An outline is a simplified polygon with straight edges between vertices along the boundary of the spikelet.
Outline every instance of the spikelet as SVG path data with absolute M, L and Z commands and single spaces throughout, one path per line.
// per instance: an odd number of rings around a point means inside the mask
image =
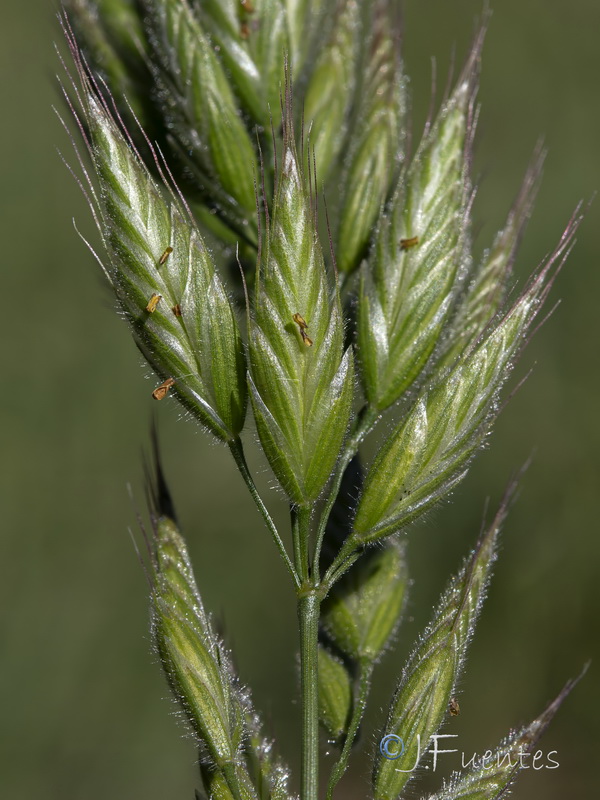
M 244 423 L 246 403 L 245 361 L 238 325 L 230 302 L 210 254 L 197 228 L 176 196 L 157 184 L 111 113 L 107 102 L 88 75 L 74 43 L 70 41 L 81 83 L 80 101 L 95 175 L 95 184 L 90 181 L 89 197 L 108 257 L 104 270 L 129 323 L 137 345 L 155 371 L 164 379 L 172 381 L 173 392 L 184 406 L 218 438 L 228 442 L 238 435 Z M 170 311 L 173 307 L 185 310 L 178 315 Z
M 492 564 L 495 557 L 497 536 L 506 516 L 509 500 L 516 487 L 512 484 L 495 518 L 478 543 L 472 555 L 463 568 L 451 581 L 438 606 L 431 621 L 404 668 L 402 678 L 394 696 L 381 740 L 391 736 L 405 750 L 399 758 L 389 759 L 382 751 L 376 756 L 373 779 L 374 800 L 396 800 L 429 746 L 429 739 L 439 728 L 447 712 L 465 656 L 487 585 Z
M 439 498 L 447 494 L 464 477 L 471 457 L 484 441 L 498 412 L 498 395 L 526 341 L 532 325 L 550 289 L 553 278 L 551 267 L 558 261 L 559 268 L 568 252 L 580 219 L 574 217 L 565 231 L 558 247 L 496 326 L 489 330 L 448 370 L 441 372 L 431 386 L 422 391 L 412 406 L 380 449 L 368 471 L 353 526 L 352 538 L 355 543 L 374 541 L 397 531 L 417 517 Z
M 284 148 L 265 251 L 259 262 L 254 308 L 249 331 L 249 353 L 251 398 L 261 443 L 274 473 L 293 502 L 301 504 L 316 498 L 328 480 L 341 448 L 349 424 L 353 391 L 353 362 L 350 349 L 344 352 L 344 328 L 338 289 L 327 273 L 316 230 L 314 211 L 295 150 L 288 95 Z

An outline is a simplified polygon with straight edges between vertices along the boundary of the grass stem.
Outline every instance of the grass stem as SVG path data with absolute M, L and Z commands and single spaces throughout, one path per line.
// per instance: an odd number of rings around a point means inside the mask
M 260 496 L 249 470 L 246 460 L 241 440 L 238 438 L 229 443 L 230 449 L 237 466 L 244 480 L 251 495 L 261 514 L 277 548 L 297 588 L 301 585 L 300 579 L 291 561 L 275 524 Z

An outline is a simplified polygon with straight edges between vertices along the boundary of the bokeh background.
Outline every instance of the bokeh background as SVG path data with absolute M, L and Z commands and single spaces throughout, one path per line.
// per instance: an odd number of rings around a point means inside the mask
M 191 798 L 196 781 L 195 752 L 170 700 L 149 642 L 146 585 L 127 530 L 136 527 L 135 506 L 144 506 L 141 455 L 147 444 L 151 411 L 157 411 L 166 464 L 206 604 L 223 620 L 242 675 L 292 766 L 299 762 L 295 607 L 287 579 L 227 453 L 207 439 L 168 402 L 151 409 L 150 382 L 92 259 L 75 234 L 71 220 L 91 232 L 86 205 L 55 151 L 70 146 L 50 106 L 59 102 L 52 76 L 59 70 L 52 43 L 60 39 L 51 2 L 4 2 L 1 7 L 0 88 L 0 225 L 2 332 L 0 563 L 0 793 L 6 797 L 71 800 Z M 504 534 L 501 555 L 461 686 L 461 715 L 453 724 L 462 750 L 483 752 L 512 727 L 531 720 L 590 657 L 590 672 L 565 703 L 540 745 L 545 753 L 556 749 L 560 768 L 526 773 L 513 797 L 550 800 L 596 796 L 599 698 L 598 635 L 600 545 L 598 532 L 598 332 L 600 227 L 596 200 L 581 229 L 575 250 L 552 293 L 561 304 L 528 348 L 512 384 L 534 365 L 534 373 L 503 413 L 490 442 L 453 498 L 410 533 L 410 561 L 414 584 L 401 636 L 377 673 L 372 706 L 364 732 L 364 752 L 368 752 L 402 662 L 445 582 L 477 536 L 486 496 L 496 503 L 511 472 L 535 452 Z M 476 204 L 479 252 L 501 226 L 540 134 L 549 150 L 542 189 L 516 267 L 521 281 L 554 245 L 578 200 L 588 200 L 600 186 L 599 3 L 595 0 L 497 0 L 484 53 L 476 168 L 482 182 Z M 459 60 L 465 55 L 481 0 L 405 0 L 406 60 L 412 83 L 416 132 L 421 128 L 429 104 L 432 55 L 443 86 L 454 44 Z M 277 519 L 285 525 L 285 509 L 256 450 L 251 457 Z M 367 761 L 362 759 L 344 783 L 347 800 L 366 797 Z M 420 783 L 420 791 L 434 785 L 456 761 L 449 756 L 432 782 Z

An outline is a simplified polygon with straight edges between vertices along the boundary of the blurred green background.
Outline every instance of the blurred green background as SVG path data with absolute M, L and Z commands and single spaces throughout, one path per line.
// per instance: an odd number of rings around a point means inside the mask
M 292 766 L 299 762 L 295 612 L 288 581 L 226 451 L 208 441 L 169 401 L 151 409 L 150 380 L 92 260 L 72 228 L 73 216 L 82 230 L 91 231 L 87 207 L 56 153 L 57 146 L 70 156 L 70 145 L 50 106 L 60 103 L 52 77 L 59 69 L 52 42 L 60 40 L 52 2 L 2 3 L 0 166 L 0 243 L 3 264 L 2 315 L 8 325 L 0 338 L 3 356 L 0 581 L 0 791 L 4 797 L 59 799 L 191 798 L 196 780 L 195 751 L 170 700 L 149 642 L 146 585 L 127 530 L 136 529 L 135 506 L 144 506 L 140 453 L 147 445 L 151 411 L 157 410 L 166 463 L 206 603 L 224 622 L 241 673 Z M 504 532 L 501 555 L 460 689 L 461 716 L 452 724 L 462 750 L 483 752 L 514 726 L 531 720 L 588 659 L 598 657 L 598 594 L 600 555 L 598 528 L 598 333 L 600 227 L 596 200 L 581 229 L 575 251 L 552 292 L 560 307 L 531 343 L 516 373 L 519 378 L 534 364 L 534 373 L 503 413 L 489 444 L 454 497 L 410 534 L 410 562 L 414 580 L 407 617 L 396 647 L 380 666 L 363 741 L 368 754 L 400 666 L 446 580 L 478 534 L 485 497 L 496 503 L 512 470 L 536 453 Z M 599 3 L 595 0 L 497 0 L 484 53 L 480 121 L 475 168 L 482 181 L 476 204 L 479 252 L 502 224 L 540 134 L 549 150 L 542 189 L 516 267 L 521 280 L 555 244 L 576 203 L 600 188 Z M 559 770 L 528 771 L 517 785 L 514 798 L 591 797 L 598 788 L 596 755 L 600 686 L 597 658 L 541 742 L 542 751 L 558 750 Z M 430 99 L 432 55 L 443 87 L 454 43 L 460 61 L 466 52 L 481 1 L 407 0 L 405 53 L 412 84 L 416 131 L 420 130 Z M 255 447 L 252 458 L 275 515 L 285 525 L 285 508 Z M 366 797 L 367 761 L 360 762 L 344 783 L 347 799 Z M 450 755 L 423 791 L 458 763 Z

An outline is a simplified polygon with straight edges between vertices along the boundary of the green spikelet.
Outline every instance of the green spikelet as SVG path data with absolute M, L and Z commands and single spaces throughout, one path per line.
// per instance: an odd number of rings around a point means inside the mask
M 359 42 L 359 6 L 356 0 L 342 0 L 336 11 L 338 17 L 329 41 L 321 53 L 308 85 L 304 102 L 304 121 L 308 130 L 317 168 L 318 185 L 324 184 L 341 152 L 346 137 L 358 70 Z
M 173 692 L 184 710 L 201 746 L 213 768 L 223 776 L 238 772 L 243 766 L 241 747 L 244 736 L 244 712 L 235 687 L 227 654 L 212 630 L 198 594 L 185 544 L 172 520 L 163 517 L 157 520 L 155 538 L 156 559 L 153 598 L 153 625 L 154 635 L 161 661 Z
M 389 759 L 380 751 L 375 760 L 373 783 L 375 800 L 395 800 L 413 774 L 413 770 L 428 747 L 430 738 L 439 728 L 446 714 L 464 659 L 466 651 L 484 595 L 495 554 L 496 538 L 506 515 L 508 497 L 503 503 L 490 527 L 482 537 L 473 554 L 462 570 L 451 582 L 440 602 L 432 620 L 403 670 L 403 675 L 393 700 L 381 740 L 391 736 L 405 748 L 400 758 Z
M 308 196 L 293 142 L 293 133 L 288 119 L 284 136 L 284 149 L 266 248 L 259 266 L 253 316 L 250 323 L 249 346 L 252 403 L 262 445 L 273 471 L 292 500 L 300 504 L 315 499 L 323 488 L 337 459 L 348 427 L 353 389 L 353 364 L 350 350 L 344 351 L 344 328 L 338 292 L 327 273 L 315 228 L 314 209 Z
M 427 797 L 426 800 L 498 800 L 508 796 L 513 783 L 522 769 L 547 767 L 551 769 L 557 769 L 556 750 L 545 754 L 541 751 L 533 752 L 535 746 L 553 718 L 563 701 L 586 671 L 577 679 L 568 682 L 558 696 L 544 711 L 541 715 L 528 725 L 512 733 L 504 739 L 494 751 L 487 751 L 484 756 L 474 758 L 475 763 L 469 771 L 462 773 L 455 773 L 440 792 Z
M 358 349 L 365 390 L 369 402 L 378 410 L 383 410 L 396 401 L 421 373 L 441 333 L 450 310 L 461 265 L 468 184 L 465 172 L 468 121 L 477 83 L 480 46 L 478 42 L 452 96 L 444 106 L 430 131 L 426 134 L 409 167 L 400 179 L 389 213 L 381 220 L 375 244 L 367 266 L 362 270 L 358 307 Z
M 327 634 L 337 647 L 356 662 L 375 662 L 381 655 L 400 620 L 408 581 L 406 564 L 402 546 L 393 540 L 380 549 L 367 552 L 332 589 L 322 608 L 322 625 Z
M 319 719 L 329 738 L 335 741 L 340 740 L 346 731 L 350 715 L 352 700 L 352 691 L 351 680 L 347 670 L 343 663 L 337 659 L 324 647 L 320 645 L 318 654 L 319 686 Z
M 429 388 L 425 389 L 379 451 L 367 474 L 364 490 L 358 505 L 351 540 L 346 544 L 373 541 L 399 530 L 442 496 L 447 494 L 464 476 L 471 456 L 483 442 L 490 429 L 497 412 L 499 391 L 506 380 L 548 292 L 552 281 L 550 271 L 553 264 L 565 258 L 579 222 L 574 217 L 553 254 L 501 320 L 448 370 L 442 372 Z
M 208 37 L 185 0 L 145 0 L 151 25 L 150 34 L 156 58 L 161 67 L 162 95 L 183 155 L 192 152 L 189 162 L 196 170 L 204 195 L 215 204 L 215 209 L 249 240 L 256 242 L 256 208 L 254 184 L 258 176 L 257 158 L 249 133 L 244 124 L 229 81 Z
M 374 30 L 370 42 L 366 75 L 358 90 L 360 101 L 348 147 L 349 153 L 344 177 L 342 181 L 342 199 L 336 249 L 338 267 L 344 274 L 355 270 L 366 253 L 373 236 L 373 229 L 404 156 L 404 145 L 406 134 L 406 82 L 399 53 L 399 41 L 391 3 L 387 0 L 380 0 L 374 4 L 373 17 Z
M 246 406 L 245 362 L 238 326 L 229 299 L 201 235 L 178 200 L 155 182 L 110 114 L 108 108 L 86 76 L 79 61 L 83 92 L 81 98 L 98 189 L 90 184 L 91 197 L 108 259 L 104 271 L 131 326 L 136 343 L 152 367 L 167 383 L 155 397 L 161 399 L 169 387 L 186 408 L 220 439 L 229 441 L 235 438 L 243 426 Z

